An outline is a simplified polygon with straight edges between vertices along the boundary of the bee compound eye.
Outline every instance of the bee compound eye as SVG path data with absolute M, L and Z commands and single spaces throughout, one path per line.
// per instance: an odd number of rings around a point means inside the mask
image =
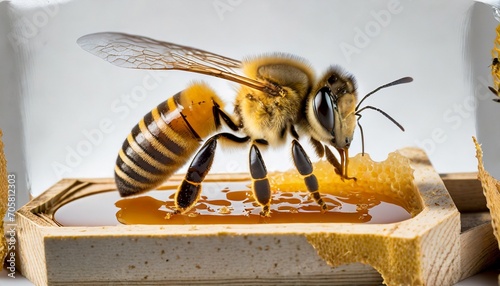
M 324 129 L 325 129 L 330 133 L 332 133 L 334 128 L 334 109 L 335 105 L 333 101 L 333 97 L 328 87 L 324 87 L 319 90 L 314 99 L 313 103 L 315 115 L 317 119 Z

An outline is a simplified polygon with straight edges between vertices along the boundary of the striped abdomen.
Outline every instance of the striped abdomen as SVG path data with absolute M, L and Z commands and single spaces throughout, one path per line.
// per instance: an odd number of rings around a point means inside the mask
M 167 179 L 187 162 L 200 146 L 200 142 L 209 135 L 215 132 L 217 128 L 215 124 L 213 113 L 214 100 L 221 108 L 223 104 L 214 92 L 206 84 L 196 83 L 186 89 L 163 102 L 146 115 L 132 130 L 123 144 L 117 159 L 115 169 L 115 180 L 118 190 L 122 196 L 128 196 L 153 189 Z

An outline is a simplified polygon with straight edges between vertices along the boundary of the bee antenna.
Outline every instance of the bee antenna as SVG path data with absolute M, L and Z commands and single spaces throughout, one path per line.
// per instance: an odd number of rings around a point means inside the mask
M 381 86 L 377 88 L 363 97 L 361 101 L 357 104 L 356 108 L 356 112 L 359 112 L 358 109 L 362 102 L 367 98 L 378 91 L 384 88 L 400 84 L 412 82 L 413 80 L 413 78 L 409 77 L 404 77 L 397 80 Z
M 379 112 L 391 121 L 403 131 L 405 131 L 404 127 L 389 115 L 387 113 L 380 109 L 372 106 L 364 106 L 364 107 L 358 110 L 357 110 L 355 114 L 359 117 L 358 120 L 358 124 L 359 122 L 359 118 L 360 120 L 361 116 L 360 112 L 366 109 L 371 109 Z
M 360 123 L 360 120 L 362 116 L 360 113 L 362 111 L 366 109 L 372 109 L 378 111 L 390 120 L 396 125 L 403 131 L 405 131 L 402 125 L 400 124 L 394 119 L 385 112 L 383 110 L 376 108 L 372 106 L 366 106 L 356 111 L 355 115 L 358 117 L 357 124 L 359 127 L 361 136 L 362 144 L 362 155 L 363 157 L 365 153 L 364 150 L 364 134 L 363 129 Z
M 361 125 L 359 120 L 361 119 L 362 115 L 357 113 L 356 114 L 358 117 L 357 124 L 359 127 L 360 132 L 361 136 L 362 144 L 362 155 L 363 157 L 365 153 L 364 150 L 364 134 L 363 129 Z

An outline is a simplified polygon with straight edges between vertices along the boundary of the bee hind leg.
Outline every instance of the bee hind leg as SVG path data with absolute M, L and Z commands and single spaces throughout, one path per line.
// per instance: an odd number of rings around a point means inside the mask
M 307 189 L 318 204 L 322 211 L 327 211 L 327 206 L 324 202 L 319 191 L 319 185 L 316 177 L 313 173 L 313 166 L 308 156 L 300 144 L 297 140 L 292 140 L 292 155 L 295 167 L 304 178 L 305 186 L 306 184 Z
M 267 170 L 258 147 L 254 144 L 252 144 L 249 154 L 249 167 L 252 180 L 251 188 L 253 193 L 256 200 L 262 207 L 261 216 L 270 217 L 270 211 L 271 191 L 269 181 L 267 177 Z
M 209 138 L 205 143 L 198 151 L 194 157 L 182 182 L 179 186 L 175 196 L 175 205 L 177 213 L 185 213 L 191 209 L 195 205 L 199 198 L 201 193 L 201 184 L 204 179 L 210 170 L 212 165 L 217 145 L 217 141 L 221 138 L 240 143 L 244 143 L 248 141 L 250 137 L 245 137 L 241 138 L 229 133 L 219 133 Z

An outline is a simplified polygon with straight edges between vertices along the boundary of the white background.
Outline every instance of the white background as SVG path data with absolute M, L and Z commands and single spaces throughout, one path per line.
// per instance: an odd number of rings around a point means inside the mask
M 472 14 L 471 1 L 216 1 L 73 1 L 42 6 L 40 1 L 15 1 L 1 4 L 9 20 L 3 28 L 7 36 L 2 46 L 6 64 L 2 71 L 2 115 L 0 126 L 4 130 L 11 171 L 22 173 L 22 164 L 16 160 L 25 159 L 33 194 L 37 195 L 63 177 L 111 177 L 117 151 L 131 128 L 154 106 L 185 87 L 191 80 L 206 80 L 231 103 L 235 85 L 222 80 L 183 72 L 129 70 L 115 67 L 84 51 L 76 43 L 76 39 L 85 34 L 103 31 L 118 31 L 141 35 L 200 48 L 238 59 L 251 55 L 277 51 L 295 54 L 308 59 L 318 74 L 334 63 L 340 65 L 357 77 L 359 94 L 363 95 L 380 85 L 404 76 L 412 76 L 415 82 L 381 91 L 366 102 L 386 111 L 407 129 L 403 133 L 377 112 L 365 111 L 362 121 L 365 132 L 365 150 L 377 160 L 383 160 L 389 152 L 408 146 L 424 147 L 438 172 L 474 171 L 476 166 L 471 137 L 475 132 L 473 82 L 467 57 L 469 53 L 467 39 Z M 213 172 L 246 171 L 246 149 L 237 155 L 216 160 Z M 291 168 L 287 148 L 265 153 L 269 170 Z M 98 136 L 95 132 L 103 120 L 112 124 L 112 131 Z M 351 154 L 361 152 L 360 135 L 356 132 Z M 491 38 L 484 45 L 491 46 L 494 35 L 494 25 L 483 32 Z M 481 55 L 486 74 L 491 57 L 488 52 Z M 135 95 L 136 99 L 127 108 L 131 111 L 125 114 L 126 97 Z M 15 154 L 23 145 L 26 152 L 24 156 Z M 84 134 L 95 134 L 93 142 Z M 492 12 L 485 15 L 493 20 Z M 219 157 L 234 153 L 223 152 Z M 146 90 L 152 83 L 154 88 Z
M 4 132 L 9 171 L 18 175 L 19 204 L 26 200 L 30 185 L 32 194 L 38 195 L 63 177 L 111 177 L 117 152 L 129 131 L 144 114 L 194 80 L 207 80 L 230 104 L 235 84 L 190 73 L 129 70 L 115 67 L 80 49 L 75 41 L 84 34 L 105 31 L 116 31 L 137 34 L 199 48 L 237 59 L 268 52 L 283 52 L 295 54 L 308 59 L 318 74 L 332 64 L 341 65 L 358 79 L 359 94 L 363 95 L 380 85 L 404 76 L 412 76 L 415 82 L 380 91 L 366 102 L 384 110 L 401 123 L 407 130 L 403 133 L 377 112 L 366 111 L 362 118 L 366 150 L 375 160 L 384 160 L 389 152 L 408 146 L 424 147 L 438 172 L 467 172 L 476 170 L 477 164 L 471 137 L 476 134 L 476 123 L 480 139 L 487 151 L 485 160 L 492 173 L 500 155 L 496 153 L 500 105 L 491 101 L 492 96 L 486 88 L 492 82 L 489 74 L 490 54 L 497 24 L 489 7 L 468 0 L 378 1 L 261 1 L 257 0 L 165 1 L 60 1 L 20 1 L 0 2 L 0 127 Z M 219 152 L 212 172 L 246 171 L 247 150 Z M 266 162 L 270 170 L 291 168 L 288 149 L 265 151 Z M 92 140 L 84 134 L 95 134 L 104 120 L 113 127 Z M 357 131 L 350 154 L 361 152 L 360 136 Z M 134 94 L 137 98 L 128 106 L 125 98 Z M 480 118 L 476 121 L 476 107 Z

